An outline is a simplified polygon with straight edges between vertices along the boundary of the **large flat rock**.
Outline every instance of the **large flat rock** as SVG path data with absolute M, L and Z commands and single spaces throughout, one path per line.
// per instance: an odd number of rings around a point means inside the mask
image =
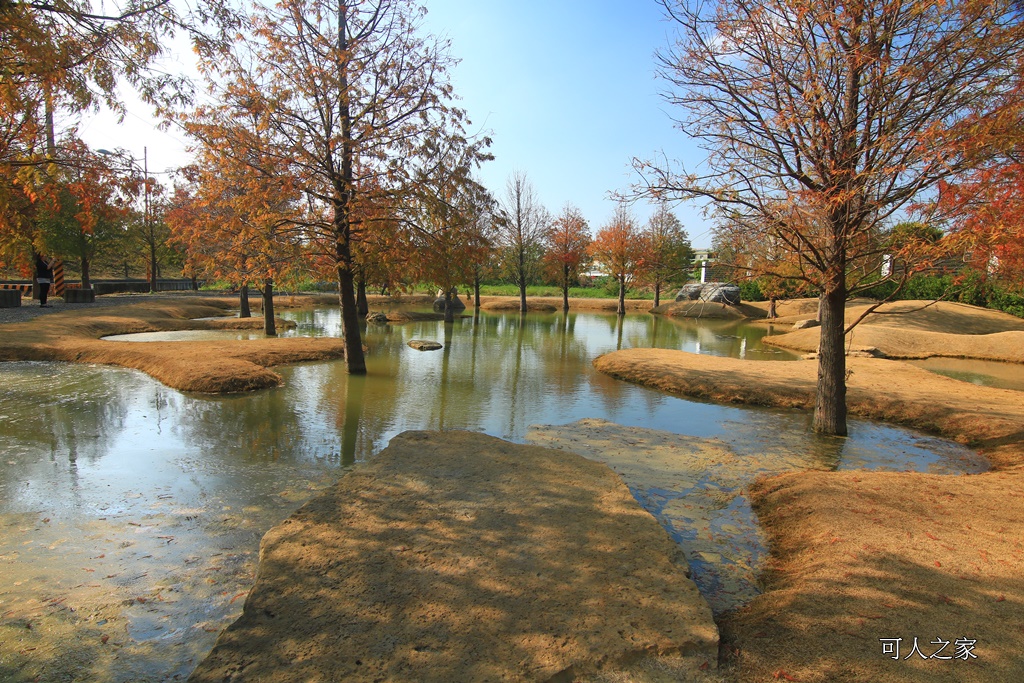
M 383 452 L 269 532 L 263 539 L 258 576 L 240 617 L 223 634 L 189 681 L 469 681 L 678 680 L 687 671 L 715 666 L 719 636 L 709 608 L 689 578 L 680 550 L 608 467 L 570 453 L 510 443 L 471 432 L 407 432 L 395 437 Z

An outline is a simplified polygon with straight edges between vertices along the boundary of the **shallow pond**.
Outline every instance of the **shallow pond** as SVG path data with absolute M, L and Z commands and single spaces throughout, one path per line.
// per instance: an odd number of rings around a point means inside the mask
M 910 362 L 914 365 L 941 375 L 978 385 L 1020 391 L 1024 391 L 1024 364 L 1011 363 L 970 359 L 934 357 Z
M 163 331 L 112 335 L 101 338 L 108 341 L 145 342 L 159 342 L 172 341 L 176 342 L 218 340 L 245 340 L 258 339 L 267 337 L 262 330 L 178 330 L 174 331 Z
M 156 681 L 183 678 L 212 645 L 218 631 L 236 618 L 253 577 L 260 535 L 337 478 L 350 463 L 370 457 L 404 429 L 469 428 L 521 442 L 533 425 L 565 426 L 587 418 L 680 435 L 657 467 L 621 472 L 632 491 L 680 543 L 717 614 L 756 593 L 754 574 L 765 549 L 742 489 L 749 475 L 795 468 L 881 467 L 950 473 L 981 470 L 982 462 L 954 444 L 875 424 L 852 422 L 850 439 L 819 438 L 808 433 L 808 417 L 802 413 L 721 406 L 678 399 L 595 373 L 590 361 L 602 352 L 634 346 L 656 346 L 743 357 L 791 358 L 759 344 L 765 329 L 720 322 L 674 321 L 647 315 L 581 315 L 479 315 L 447 324 L 431 322 L 367 328 L 368 376 L 348 377 L 338 361 L 283 368 L 284 386 L 248 395 L 211 397 L 181 394 L 131 370 L 44 363 L 0 363 L 0 589 L 0 680 Z M 288 334 L 337 334 L 341 316 L 335 309 L 283 311 L 299 325 Z M 727 472 L 720 461 L 707 476 L 695 477 L 687 449 L 692 439 L 714 441 L 711 459 L 738 463 Z M 445 349 L 425 353 L 406 346 L 411 339 L 439 340 Z

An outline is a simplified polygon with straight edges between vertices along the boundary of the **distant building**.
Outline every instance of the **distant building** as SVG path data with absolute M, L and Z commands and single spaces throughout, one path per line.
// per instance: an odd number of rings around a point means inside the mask
M 599 278 L 607 276 L 607 274 L 602 263 L 597 262 L 592 262 L 587 270 L 582 273 L 581 274 L 580 278 L 592 282 Z
M 710 249 L 695 249 L 693 259 L 695 264 L 699 265 L 701 262 L 705 262 L 713 260 L 714 254 Z
M 695 249 L 693 261 L 696 279 L 701 283 L 710 282 L 728 282 L 733 279 L 733 275 L 731 267 L 716 263 L 716 255 L 711 249 Z

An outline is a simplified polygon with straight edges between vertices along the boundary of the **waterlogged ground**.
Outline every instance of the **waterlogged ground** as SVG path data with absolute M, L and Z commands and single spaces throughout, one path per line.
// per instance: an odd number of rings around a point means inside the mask
M 742 489 L 752 475 L 789 469 L 875 467 L 943 472 L 976 471 L 982 466 L 966 449 L 901 430 L 854 421 L 849 439 L 820 439 L 808 434 L 807 416 L 796 412 L 746 409 L 685 401 L 599 375 L 590 366 L 595 355 L 619 348 L 650 345 L 731 356 L 793 358 L 759 345 L 762 330 L 716 321 L 706 324 L 644 316 L 483 315 L 447 325 L 432 322 L 367 328 L 369 376 L 348 377 L 340 363 L 319 363 L 281 369 L 284 387 L 240 396 L 191 396 L 166 388 L 141 373 L 111 368 L 35 363 L 0 363 L 0 581 L 0 681 L 159 681 L 183 679 L 212 645 L 219 630 L 235 618 L 252 583 L 261 534 L 343 474 L 346 467 L 379 451 L 393 435 L 408 429 L 466 428 L 521 442 L 546 433 L 547 443 L 600 459 L 621 472 L 633 492 L 683 546 L 699 584 L 718 614 L 744 601 L 756 591 L 756 569 L 765 549 Z M 336 309 L 284 312 L 298 323 L 296 335 L 336 334 L 341 321 Z M 406 346 L 412 338 L 443 342 L 442 351 L 421 353 Z M 641 431 L 624 433 L 602 422 L 574 424 L 583 419 L 608 421 Z
M 1024 391 L 1024 365 L 1013 363 L 956 358 L 935 357 L 911 362 L 912 364 L 935 373 L 977 385 L 1020 391 Z
M 218 632 L 237 617 L 255 572 L 259 540 L 263 533 L 314 494 L 337 479 L 340 465 L 330 447 L 319 449 L 309 442 L 283 457 L 279 448 L 263 449 L 256 424 L 244 431 L 208 416 L 209 403 L 170 390 L 138 372 L 63 364 L 14 363 L 0 366 L 3 388 L 0 410 L 0 681 L 148 681 L 184 679 L 213 643 Z M 278 438 L 288 439 L 286 426 Z
M 767 544 L 744 490 L 756 477 L 797 470 L 876 469 L 925 471 L 936 474 L 984 471 L 984 464 L 971 452 L 953 443 L 859 423 L 850 439 L 825 437 L 793 439 L 771 437 L 773 414 L 759 411 L 742 423 L 734 423 L 721 436 L 702 438 L 663 431 L 623 426 L 595 418 L 564 425 L 534 425 L 526 436 L 529 443 L 573 452 L 605 463 L 622 476 L 639 502 L 660 521 L 685 552 L 693 577 L 716 617 L 748 602 L 760 592 L 756 571 L 767 554 Z M 884 448 L 892 458 L 883 463 L 878 456 Z

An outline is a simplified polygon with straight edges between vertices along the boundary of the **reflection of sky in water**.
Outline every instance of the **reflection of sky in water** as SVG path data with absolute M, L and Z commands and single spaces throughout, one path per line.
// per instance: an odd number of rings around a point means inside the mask
M 595 313 L 572 313 L 569 319 L 573 335 L 586 353 L 595 356 L 618 349 L 637 347 L 653 347 L 683 350 L 694 353 L 752 359 L 794 360 L 797 356 L 785 350 L 760 345 L 760 340 L 769 328 L 729 320 L 670 318 L 634 313 L 621 318 L 614 315 Z M 320 309 L 315 312 L 283 309 L 278 316 L 299 322 L 297 328 L 278 330 L 278 336 L 341 336 L 341 319 L 339 310 Z M 105 340 L 142 342 L 234 339 L 256 339 L 265 337 L 261 330 L 188 330 L 140 333 L 108 336 Z M 527 317 L 531 325 L 554 326 L 561 316 L 532 314 Z M 485 326 L 507 316 L 483 313 L 481 317 Z M 518 315 L 509 316 L 512 325 L 518 324 Z M 430 323 L 431 326 L 442 327 L 444 323 Z M 213 320 L 219 318 L 202 318 L 196 320 Z M 436 336 L 443 337 L 443 331 Z
M 746 487 L 759 476 L 806 469 L 850 469 L 858 467 L 923 470 L 938 473 L 983 470 L 983 463 L 971 452 L 958 445 L 935 439 L 919 438 L 908 432 L 860 422 L 850 425 L 854 436 L 848 439 L 826 439 L 807 434 L 803 416 L 771 411 L 747 411 L 748 420 L 716 420 L 713 428 L 696 437 L 587 419 L 578 423 L 533 425 L 528 436 L 529 443 L 566 450 L 606 463 L 621 475 L 635 497 L 666 529 L 683 550 L 697 583 L 716 615 L 743 605 L 759 593 L 757 571 L 767 552 L 766 542 L 745 494 Z
M 108 341 L 146 342 L 167 341 L 181 342 L 211 340 L 248 340 L 265 338 L 266 336 L 262 330 L 180 330 L 176 331 L 166 331 L 125 334 L 105 336 L 101 339 Z
M 529 424 L 567 424 L 586 417 L 700 437 L 717 437 L 739 456 L 756 455 L 767 441 L 795 454 L 797 467 L 887 467 L 941 472 L 960 468 L 970 454 L 946 443 L 883 426 L 852 421 L 849 440 L 824 439 L 808 434 L 808 416 L 795 412 L 731 407 L 682 400 L 600 375 L 590 365 L 597 353 L 653 342 L 657 346 L 731 355 L 756 353 L 763 330 L 710 320 L 707 327 L 645 315 L 627 316 L 621 325 L 615 315 L 483 315 L 446 326 L 440 321 L 368 327 L 368 377 L 348 377 L 339 361 L 280 368 L 285 386 L 247 395 L 191 396 L 167 388 L 140 373 L 116 368 L 34 363 L 0 363 L 0 564 L 0 612 L 19 613 L 42 592 L 53 594 L 71 586 L 98 586 L 79 600 L 126 599 L 175 587 L 177 599 L 141 604 L 106 617 L 132 636 L 130 673 L 115 662 L 99 677 L 105 680 L 160 680 L 170 667 L 184 673 L 242 606 L 236 595 L 249 587 L 259 536 L 339 475 L 341 468 L 381 450 L 392 436 L 407 429 L 466 428 L 524 442 Z M 341 325 L 337 309 L 282 311 L 299 324 L 289 335 L 335 334 Z M 445 349 L 422 353 L 406 346 L 410 339 L 440 340 Z M 88 610 L 77 610 L 76 633 L 102 620 L 86 623 Z M 215 570 L 220 583 L 210 584 L 196 572 Z M 81 582 L 82 567 L 94 568 L 89 585 Z M 730 533 L 729 522 L 718 520 L 715 533 Z M 672 534 L 680 533 L 661 516 Z

